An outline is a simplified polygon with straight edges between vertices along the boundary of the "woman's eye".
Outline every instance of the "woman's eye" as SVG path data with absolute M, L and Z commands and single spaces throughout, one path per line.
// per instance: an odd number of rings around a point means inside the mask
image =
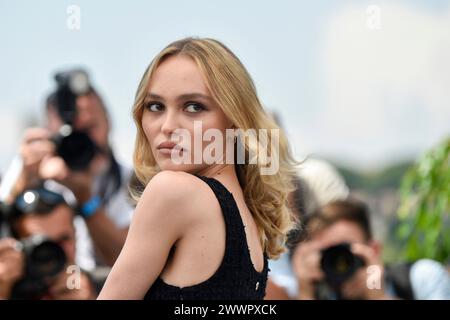
M 205 109 L 203 106 L 197 103 L 191 103 L 186 105 L 185 110 L 186 111 L 190 113 L 196 113 L 201 111 Z
M 161 111 L 163 110 L 163 106 L 157 103 L 148 103 L 150 104 L 146 104 L 148 105 L 146 106 L 149 111 L 156 112 Z

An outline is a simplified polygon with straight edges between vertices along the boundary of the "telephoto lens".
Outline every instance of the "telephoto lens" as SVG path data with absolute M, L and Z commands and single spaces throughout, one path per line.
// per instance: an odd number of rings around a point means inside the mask
M 39 299 L 47 293 L 48 288 L 57 275 L 64 271 L 67 261 L 66 255 L 60 245 L 50 240 L 45 235 L 33 235 L 19 242 L 16 250 L 22 251 L 25 257 L 25 273 L 21 280 L 16 283 L 12 291 L 12 299 L 24 299 L 28 300 Z
M 361 267 L 364 266 L 364 261 L 359 257 L 355 255 L 351 252 L 349 243 L 340 243 L 342 244 L 334 245 L 322 250 L 321 267 L 325 275 L 325 279 L 330 286 L 334 288 L 338 288 L 347 280 L 352 277 L 355 272 Z
M 20 242 L 22 245 L 22 251 L 24 252 L 26 260 L 26 275 L 35 279 L 46 279 L 54 276 L 60 273 L 64 268 L 67 260 L 64 252 L 60 245 L 53 241 L 49 240 L 46 236 L 37 234 L 25 239 Z
M 52 140 L 56 146 L 56 152 L 64 161 L 69 168 L 74 171 L 83 171 L 88 167 L 98 151 L 97 147 L 87 134 L 81 131 L 72 131 L 68 125 L 61 127 L 59 135 L 55 136 Z

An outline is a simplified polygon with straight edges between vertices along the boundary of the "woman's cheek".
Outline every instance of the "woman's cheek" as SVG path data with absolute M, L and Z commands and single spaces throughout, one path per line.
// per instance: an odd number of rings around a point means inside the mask
M 154 135 L 152 132 L 151 127 L 150 129 L 147 125 L 143 124 L 143 128 L 144 134 L 147 140 L 147 141 L 152 148 L 153 144 L 153 140 L 155 136 Z

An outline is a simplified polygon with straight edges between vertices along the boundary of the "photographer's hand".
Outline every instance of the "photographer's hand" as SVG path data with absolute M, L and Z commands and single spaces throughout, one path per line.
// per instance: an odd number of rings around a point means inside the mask
M 321 254 L 320 250 L 321 248 L 319 244 L 311 241 L 300 244 L 295 250 L 292 259 L 293 269 L 299 284 L 299 294 L 298 299 L 305 300 L 315 299 L 315 285 L 325 277 L 320 267 L 320 262 Z
M 73 192 L 74 196 L 81 202 L 84 200 L 83 198 L 90 195 L 92 186 L 96 175 L 94 163 L 90 167 L 83 171 L 73 171 L 69 169 L 63 159 L 58 156 L 50 156 L 43 159 L 39 168 L 39 176 L 43 179 L 52 179 L 64 185 Z
M 393 299 L 385 293 L 384 274 L 384 266 L 379 256 L 374 248 L 368 245 L 357 243 L 353 243 L 351 246 L 352 253 L 362 258 L 365 262 L 365 266 L 359 269 L 352 278 L 351 278 L 343 284 L 341 293 L 346 298 L 351 299 L 380 300 Z
M 16 281 L 20 279 L 23 275 L 24 263 L 24 257 L 22 253 L 16 249 L 17 240 L 10 238 L 5 238 L 0 240 L 0 299 L 9 299 L 12 289 Z
M 24 191 L 26 188 L 34 186 L 39 183 L 39 168 L 43 159 L 55 153 L 55 146 L 50 140 L 50 131 L 44 128 L 28 128 L 24 134 L 19 149 L 19 154 L 23 162 L 22 170 L 17 180 L 14 185 L 8 198 L 8 201 L 13 201 L 17 195 Z

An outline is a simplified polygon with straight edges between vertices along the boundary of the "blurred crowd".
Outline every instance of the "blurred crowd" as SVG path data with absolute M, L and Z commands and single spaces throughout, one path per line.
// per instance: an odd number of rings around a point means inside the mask
M 450 300 L 450 274 L 447 267 L 430 259 L 421 259 L 414 261 L 404 261 L 389 265 L 384 264 L 382 257 L 383 244 L 374 235 L 371 213 L 366 203 L 354 198 L 339 173 L 327 162 L 316 159 L 308 159 L 302 164 L 298 177 L 297 190 L 294 194 L 292 204 L 300 222 L 299 229 L 291 235 L 288 243 L 289 251 L 278 260 L 271 261 L 268 287 L 266 291 L 266 299 L 323 300 L 348 299 L 368 300 L 413 299 L 424 300 Z
M 45 124 L 41 127 L 29 128 L 24 132 L 18 154 L 2 177 L 0 189 L 0 299 L 95 299 L 124 244 L 134 207 L 128 191 L 130 183 L 136 183 L 132 169 L 119 162 L 113 151 L 110 135 L 111 123 L 107 108 L 85 71 L 73 69 L 60 72 L 55 75 L 55 90 L 47 97 L 45 105 Z M 373 237 L 370 212 L 366 204 L 353 198 L 344 180 L 330 164 L 318 159 L 308 159 L 299 167 L 296 191 L 290 195 L 291 207 L 299 219 L 299 228 L 289 235 L 287 252 L 277 260 L 271 260 L 266 299 L 450 299 L 450 277 L 447 269 L 436 261 L 425 259 L 384 266 L 382 259 L 382 244 Z

